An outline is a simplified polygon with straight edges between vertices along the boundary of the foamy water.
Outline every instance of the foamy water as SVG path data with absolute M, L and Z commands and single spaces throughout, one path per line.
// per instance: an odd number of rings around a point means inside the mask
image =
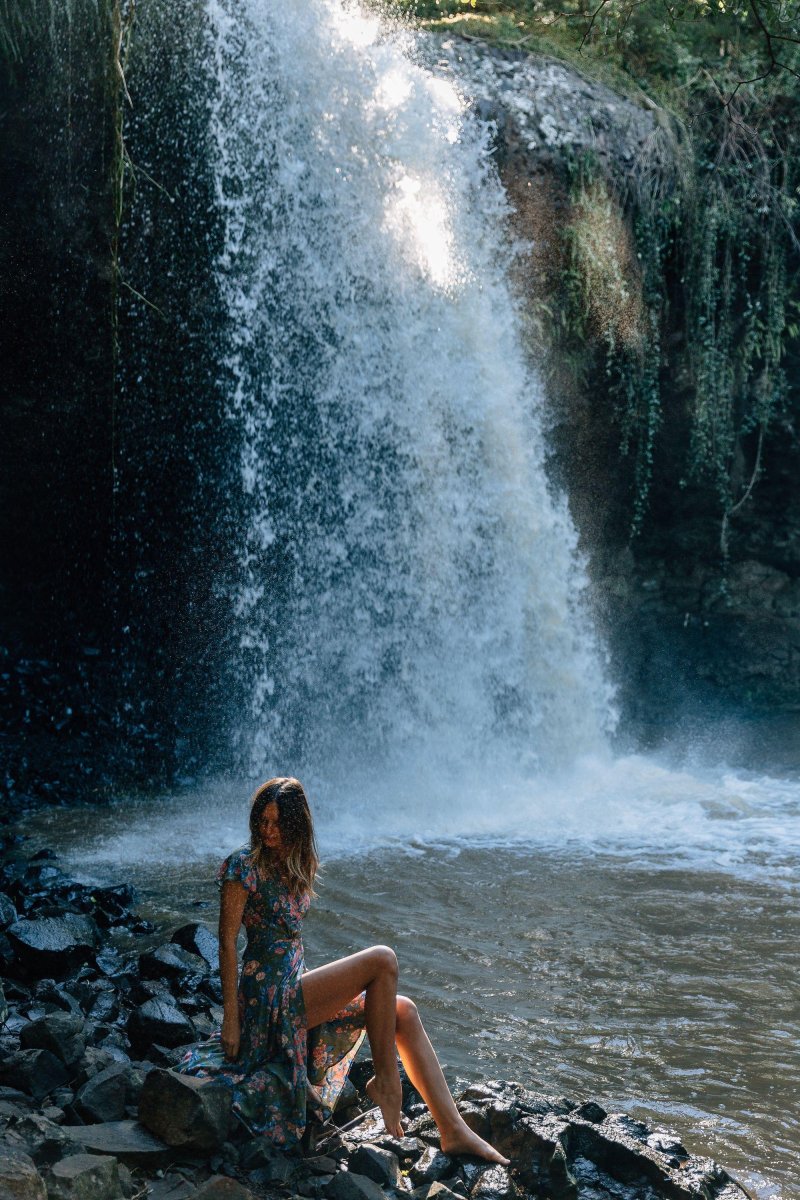
M 523 779 L 491 773 L 459 779 L 424 776 L 411 767 L 398 778 L 366 778 L 354 770 L 343 777 L 324 780 L 303 774 L 314 808 L 323 857 L 329 860 L 385 849 L 409 856 L 435 846 L 457 855 L 463 847 L 514 847 L 592 855 L 602 853 L 658 869 L 680 866 L 718 870 L 754 877 L 762 874 L 795 887 L 800 856 L 800 782 L 731 769 L 678 769 L 644 756 L 583 758 L 573 768 L 545 777 Z M 91 836 L 83 842 L 76 865 L 106 867 L 167 862 L 177 855 L 183 863 L 220 857 L 247 837 L 246 813 L 249 784 L 219 780 L 186 794 L 104 808 L 94 813 Z

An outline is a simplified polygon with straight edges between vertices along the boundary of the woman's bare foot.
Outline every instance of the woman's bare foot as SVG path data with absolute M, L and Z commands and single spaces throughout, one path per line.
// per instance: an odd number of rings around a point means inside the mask
M 372 1103 L 380 1108 L 386 1131 L 391 1136 L 401 1138 L 405 1135 L 401 1122 L 402 1088 L 398 1072 L 395 1077 L 386 1079 L 374 1076 L 366 1083 L 365 1090 Z
M 451 1133 L 441 1135 L 441 1150 L 449 1156 L 464 1155 L 472 1155 L 507 1167 L 511 1161 L 463 1123 Z

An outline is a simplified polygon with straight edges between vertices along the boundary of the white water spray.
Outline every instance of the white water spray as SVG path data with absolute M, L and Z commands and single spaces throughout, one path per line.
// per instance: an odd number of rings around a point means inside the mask
M 242 668 L 253 685 L 242 734 L 253 774 L 294 764 L 317 779 L 364 768 L 385 775 L 474 779 L 476 771 L 525 775 L 601 750 L 612 719 L 610 694 L 581 602 L 585 581 L 566 504 L 549 489 L 544 470 L 540 387 L 525 361 L 506 275 L 513 254 L 505 233 L 507 203 L 491 164 L 486 135 L 455 86 L 414 62 L 415 40 L 340 0 L 210 0 L 215 72 L 211 118 L 217 198 L 226 229 L 218 276 L 226 307 L 229 413 L 243 431 L 241 474 L 245 518 L 234 607 L 240 633 Z

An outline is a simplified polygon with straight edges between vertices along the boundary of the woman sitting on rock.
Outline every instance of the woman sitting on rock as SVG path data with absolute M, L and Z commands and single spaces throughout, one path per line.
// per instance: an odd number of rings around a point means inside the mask
M 449 1154 L 469 1154 L 500 1163 L 508 1161 L 469 1128 L 459 1114 L 413 1001 L 397 994 L 398 967 L 395 953 L 387 946 L 374 946 L 310 971 L 305 972 L 300 927 L 311 901 L 318 862 L 311 815 L 302 785 L 294 778 L 273 778 L 259 787 L 252 798 L 250 817 L 250 845 L 231 854 L 221 865 L 220 960 L 224 1013 L 221 1031 L 186 1055 L 179 1071 L 220 1081 L 232 1088 L 234 1112 L 253 1134 L 268 1134 L 277 1145 L 290 1146 L 301 1140 L 306 1124 L 307 1099 L 324 1114 L 331 1112 L 365 1032 L 369 1039 L 375 1074 L 366 1085 L 367 1095 L 381 1111 L 387 1133 L 402 1138 L 401 1111 L 402 1094 L 396 1054 L 398 1050 L 408 1077 L 428 1107 L 440 1132 L 442 1150 Z M 247 944 L 237 989 L 237 934 L 242 923 L 247 931 Z

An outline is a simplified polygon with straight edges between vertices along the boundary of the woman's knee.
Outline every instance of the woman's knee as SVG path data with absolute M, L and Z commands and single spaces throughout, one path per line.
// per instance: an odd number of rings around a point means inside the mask
M 416 1004 L 409 998 L 403 995 L 398 995 L 396 1001 L 396 1026 L 398 1031 L 406 1031 L 415 1025 L 419 1023 L 419 1014 Z
M 373 962 L 377 972 L 386 975 L 390 975 L 397 979 L 398 971 L 398 966 L 397 957 L 393 949 L 384 945 L 379 945 L 371 948 L 371 953 L 373 957 Z

